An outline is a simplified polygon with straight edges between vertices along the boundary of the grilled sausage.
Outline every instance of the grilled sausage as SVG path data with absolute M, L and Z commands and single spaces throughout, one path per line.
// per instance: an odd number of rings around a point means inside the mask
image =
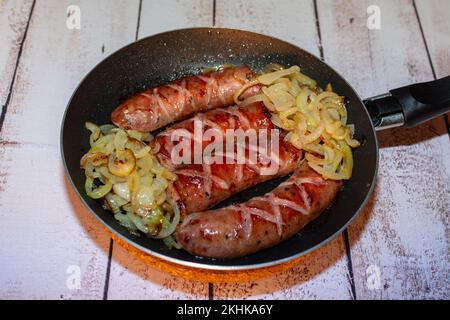
M 246 66 L 227 68 L 220 71 L 204 73 L 198 75 L 181 78 L 164 85 L 144 91 L 135 95 L 124 102 L 113 111 L 111 117 L 113 123 L 119 127 L 126 129 L 132 129 L 145 132 L 152 131 L 162 127 L 172 122 L 184 119 L 197 112 L 203 112 L 210 109 L 224 107 L 233 104 L 233 96 L 235 92 L 251 79 L 254 77 L 254 73 Z M 247 89 L 244 93 L 244 97 L 252 95 L 259 92 L 259 87 L 255 86 Z
M 304 163 L 289 179 L 270 192 L 261 197 L 255 197 L 245 203 L 231 206 L 221 209 L 194 213 L 186 217 L 176 232 L 176 238 L 183 248 L 192 254 L 198 256 L 216 258 L 230 258 L 244 256 L 274 246 L 298 233 L 305 225 L 316 218 L 324 209 L 328 207 L 342 185 L 342 181 L 324 180 Z
M 272 130 L 274 127 L 270 119 L 271 115 L 261 102 L 256 102 L 244 108 L 235 106 L 222 109 L 222 108 L 211 110 L 203 114 L 198 114 L 192 118 L 173 125 L 157 135 L 152 142 L 152 149 L 157 150 L 156 155 L 161 164 L 171 171 L 184 167 L 188 164 L 194 163 L 194 157 L 195 151 L 194 147 L 195 141 L 194 132 L 195 120 L 200 121 L 201 125 L 200 132 L 204 138 L 204 134 L 208 129 L 216 130 L 225 137 L 227 129 L 233 129 L 235 130 L 240 129 L 244 130 L 253 129 L 257 130 L 262 129 Z M 190 148 L 190 156 L 187 163 L 180 163 L 171 158 L 174 155 L 183 155 L 176 152 L 176 146 L 180 143 L 177 138 L 173 139 L 175 134 L 182 136 L 189 140 Z M 202 139 L 200 151 L 202 151 L 214 141 Z M 223 142 L 223 149 L 225 147 Z
M 236 161 L 229 163 L 219 163 L 192 165 L 175 171 L 176 180 L 170 183 L 167 190 L 167 194 L 170 202 L 179 208 L 182 216 L 188 214 L 205 210 L 226 199 L 236 193 L 265 181 L 286 175 L 293 172 L 301 158 L 302 152 L 284 140 L 283 136 L 278 137 L 279 150 L 277 155 L 266 153 L 273 163 L 266 163 L 258 162 L 254 163 L 247 161 L 243 164 L 240 164 Z M 267 170 L 271 167 L 273 170 Z

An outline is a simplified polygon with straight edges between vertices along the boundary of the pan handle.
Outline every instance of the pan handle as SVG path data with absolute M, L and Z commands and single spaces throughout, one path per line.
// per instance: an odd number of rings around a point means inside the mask
M 371 116 L 376 130 L 381 130 L 398 126 L 413 127 L 424 122 L 443 114 L 450 112 L 450 75 L 438 80 L 410 85 L 389 91 L 389 93 L 367 99 L 364 102 Z

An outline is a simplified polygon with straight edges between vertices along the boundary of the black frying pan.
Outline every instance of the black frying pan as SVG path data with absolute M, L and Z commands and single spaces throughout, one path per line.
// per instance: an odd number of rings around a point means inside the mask
M 450 77 L 429 83 L 410 86 L 394 90 L 389 94 L 362 101 L 352 87 L 334 70 L 318 58 L 295 46 L 280 40 L 255 33 L 226 29 L 199 28 L 174 31 L 155 35 L 131 44 L 113 54 L 100 63 L 85 77 L 71 98 L 62 122 L 61 141 L 62 155 L 69 178 L 79 197 L 95 216 L 114 233 L 131 244 L 150 254 L 169 261 L 196 267 L 227 270 L 248 269 L 277 264 L 302 255 L 318 247 L 343 231 L 365 205 L 374 186 L 378 162 L 378 150 L 375 127 L 382 128 L 400 125 L 413 126 L 450 110 Z M 362 146 L 354 150 L 354 168 L 352 178 L 346 183 L 332 205 L 317 219 L 308 225 L 297 235 L 277 246 L 245 257 L 226 260 L 197 258 L 182 250 L 168 250 L 162 241 L 132 235 L 116 221 L 111 213 L 103 209 L 99 203 L 87 197 L 84 191 L 85 176 L 79 165 L 79 160 L 89 147 L 89 134 L 83 124 L 88 120 L 99 124 L 110 123 L 110 112 L 122 101 L 134 93 L 148 87 L 156 86 L 185 75 L 198 73 L 200 69 L 225 64 L 247 64 L 257 72 L 270 63 L 279 63 L 286 66 L 299 65 L 304 73 L 315 79 L 322 88 L 328 83 L 332 83 L 334 90 L 347 98 L 349 122 L 355 124 L 357 139 L 362 142 Z M 243 201 L 251 197 L 265 193 L 274 188 L 283 179 L 277 179 L 238 194 L 220 205 Z

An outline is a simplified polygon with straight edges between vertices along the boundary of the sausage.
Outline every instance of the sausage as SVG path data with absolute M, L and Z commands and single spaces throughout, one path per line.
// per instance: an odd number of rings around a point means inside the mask
M 245 203 L 214 210 L 194 213 L 186 217 L 176 232 L 176 240 L 186 250 L 196 256 L 215 258 L 230 258 L 244 256 L 274 246 L 298 233 L 306 224 L 317 218 L 324 209 L 328 207 L 342 185 L 342 181 L 325 180 L 311 169 L 304 163 L 289 179 L 270 192 L 261 197 L 255 197 Z
M 231 106 L 233 107 L 215 109 L 202 114 L 201 113 L 192 118 L 173 125 L 157 135 L 151 144 L 153 150 L 158 150 L 155 154 L 161 164 L 171 171 L 184 167 L 188 164 L 194 163 L 194 156 L 195 152 L 194 145 L 194 126 L 195 120 L 201 121 L 201 133 L 203 138 L 205 132 L 210 129 L 217 130 L 224 136 L 226 135 L 226 130 L 231 129 L 235 130 L 240 129 L 244 130 L 253 129 L 258 130 L 263 129 L 272 130 L 274 126 L 270 119 L 271 115 L 261 102 L 256 102 L 245 107 Z M 178 155 L 175 148 L 179 143 L 178 139 L 171 140 L 176 133 L 180 136 L 184 136 L 189 139 L 191 155 L 188 160 L 188 163 L 180 163 L 172 159 L 173 154 Z M 201 152 L 213 141 L 202 139 L 201 146 Z
M 292 173 L 295 170 L 302 155 L 301 151 L 293 146 L 289 143 L 284 141 L 284 135 L 278 136 L 279 151 L 277 155 L 266 153 L 274 161 L 272 164 L 259 162 L 254 163 L 247 161 L 243 164 L 236 161 L 230 163 L 222 162 L 224 163 L 200 164 L 193 164 L 175 171 L 176 179 L 169 184 L 167 191 L 168 198 L 172 205 L 176 205 L 183 216 L 190 213 L 202 211 L 210 208 L 234 194 L 263 182 Z M 275 162 L 274 171 L 262 171 L 271 167 Z M 248 158 L 248 152 L 244 155 Z
M 181 78 L 164 85 L 154 88 L 148 89 L 131 97 L 117 107 L 112 113 L 111 118 L 113 123 L 119 127 L 126 129 L 132 129 L 144 132 L 152 131 L 162 127 L 172 122 L 184 119 L 197 112 L 203 112 L 207 110 L 227 106 L 233 104 L 233 99 L 234 93 L 253 78 L 255 74 L 246 66 L 225 68 L 219 71 L 203 73 L 198 75 Z M 256 86 L 248 88 L 243 94 L 245 98 L 259 92 L 259 87 Z

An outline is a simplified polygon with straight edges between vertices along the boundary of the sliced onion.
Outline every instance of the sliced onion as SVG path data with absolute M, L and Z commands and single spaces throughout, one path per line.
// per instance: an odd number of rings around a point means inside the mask
M 271 63 L 267 65 L 266 65 L 263 70 L 265 74 L 266 73 L 277 71 L 285 69 L 284 68 L 283 66 L 277 63 Z
M 131 211 L 127 211 L 127 215 L 131 220 L 136 227 L 137 229 L 146 234 L 147 234 L 150 232 L 149 228 L 145 225 L 141 218 L 135 214 Z
M 293 74 L 293 78 L 297 80 L 300 84 L 305 85 L 313 89 L 315 89 L 317 85 L 316 81 L 305 75 L 299 72 L 300 73 L 297 73 Z
M 269 87 L 267 88 L 263 88 L 262 90 L 265 95 L 270 99 L 274 106 L 275 110 L 280 111 L 284 111 L 290 108 L 294 105 L 295 101 L 294 99 L 288 92 L 278 88 Z
M 91 132 L 90 139 L 90 145 L 92 146 L 95 142 L 100 136 L 101 132 L 100 133 L 100 128 L 95 124 L 91 122 L 85 122 L 85 127 Z
M 153 165 L 154 161 L 151 155 L 149 154 L 147 154 L 147 155 L 138 160 L 137 159 L 138 173 L 140 177 L 147 175 L 150 171 Z
M 171 223 L 170 221 L 166 219 L 167 222 L 170 222 L 165 226 L 163 226 L 163 228 L 160 232 L 155 238 L 159 238 L 160 239 L 165 238 L 170 235 L 174 232 L 180 220 L 180 211 L 177 205 L 173 205 L 173 210 L 174 212 Z
M 125 144 L 126 144 L 128 140 L 128 136 L 126 132 L 124 130 L 120 129 L 119 129 L 114 136 L 114 146 L 116 151 L 123 151 L 125 148 Z
M 264 85 L 269 85 L 273 83 L 275 81 L 280 78 L 300 71 L 300 68 L 297 66 L 293 66 L 287 69 L 277 71 L 262 75 L 257 78 L 260 83 Z
M 124 151 L 119 150 L 109 156 L 108 167 L 109 171 L 114 175 L 121 177 L 129 176 L 133 171 L 136 165 L 136 159 L 132 151 L 128 149 L 122 150 Z
M 134 138 L 134 139 L 139 141 L 142 140 L 144 133 L 134 130 L 128 130 L 126 131 L 128 135 L 132 138 Z
M 103 125 L 99 127 L 101 132 L 106 135 L 110 133 L 112 129 L 117 129 L 117 127 L 111 124 L 107 124 Z
M 345 98 L 336 94 L 330 83 L 324 91 L 319 88 L 314 80 L 301 73 L 299 68 L 294 66 L 288 69 L 278 69 L 273 72 L 266 73 L 256 77 L 262 87 L 261 92 L 256 98 L 247 98 L 243 103 L 248 104 L 254 101 L 262 101 L 272 114 L 271 120 L 273 124 L 287 131 L 284 139 L 292 144 L 297 148 L 302 149 L 306 152 L 307 161 L 325 177 L 333 179 L 348 179 L 351 175 L 351 147 L 359 147 L 359 142 L 352 138 L 354 129 L 347 125 L 347 111 L 344 104 Z M 341 148 L 341 144 L 347 147 Z
M 128 187 L 128 183 L 124 182 L 125 183 L 115 183 L 112 188 L 115 194 L 116 194 L 128 202 L 131 200 L 130 193 L 130 191 Z
M 168 248 L 171 249 L 171 248 L 180 249 L 183 247 L 178 243 L 176 241 L 172 236 L 167 236 L 169 237 L 163 238 L 163 241 Z
M 241 101 L 239 99 L 243 92 L 247 90 L 249 88 L 254 86 L 258 84 L 260 82 L 257 80 L 252 80 L 244 85 L 238 90 L 235 92 L 234 96 L 234 100 L 236 104 L 239 104 Z
M 239 105 L 241 107 L 245 107 L 251 104 L 256 102 L 263 101 L 264 96 L 261 94 L 257 94 L 259 95 L 256 95 L 249 97 L 242 101 Z
M 88 163 L 95 167 L 101 166 L 102 165 L 106 165 L 108 162 L 108 156 L 105 154 L 101 152 L 88 152 L 82 157 L 80 161 L 80 165 L 81 167 L 85 167 Z
M 125 144 L 125 148 L 130 149 L 133 153 L 136 159 L 139 159 L 144 157 L 151 152 L 151 148 L 144 143 L 130 136 Z
M 109 206 L 110 206 L 112 212 L 116 214 L 121 213 L 121 211 L 120 207 L 126 204 L 128 201 L 124 199 L 117 195 L 110 193 L 108 193 L 105 197 L 106 201 L 107 201 Z
M 131 218 L 126 214 L 119 213 L 114 215 L 114 218 L 119 221 L 120 224 L 126 228 L 131 231 L 137 231 L 137 229 Z
M 155 200 L 153 192 L 151 187 L 140 185 L 139 188 L 136 193 L 135 200 L 135 206 L 138 207 L 153 207 Z
M 86 177 L 85 185 L 85 189 L 86 193 L 90 198 L 95 199 L 99 199 L 103 197 L 111 190 L 112 186 L 112 184 L 108 181 L 104 184 L 98 187 L 94 187 L 94 179 L 90 177 Z

